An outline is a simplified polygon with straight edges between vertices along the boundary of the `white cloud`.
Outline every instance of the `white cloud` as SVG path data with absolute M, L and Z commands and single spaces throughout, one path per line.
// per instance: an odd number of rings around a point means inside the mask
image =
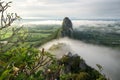
M 89 0 L 91 1 L 85 0 L 12 0 L 13 2 L 11 9 L 11 11 L 16 12 L 22 16 L 23 17 L 40 17 L 44 18 L 42 17 L 51 18 L 62 18 L 66 16 L 77 18 L 99 18 L 97 17 L 106 18 L 108 17 L 115 18 L 117 17 L 120 18 L 120 14 L 119 16 L 120 11 L 119 6 L 120 8 L 120 1 L 118 0 Z M 9 0 L 5 0 L 7 1 Z

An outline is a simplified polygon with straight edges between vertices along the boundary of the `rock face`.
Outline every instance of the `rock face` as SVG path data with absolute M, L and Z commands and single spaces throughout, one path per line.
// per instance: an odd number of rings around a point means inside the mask
M 62 32 L 61 30 L 62 37 L 69 36 L 67 37 L 72 37 L 73 29 L 71 20 L 67 17 L 66 16 L 63 20 L 62 27 Z
M 61 58 L 56 61 L 58 62 L 54 61 L 48 66 L 49 67 L 45 66 L 47 67 L 45 72 L 44 73 L 46 79 L 43 80 L 109 80 L 105 78 L 105 75 L 103 75 L 93 68 L 92 68 L 86 64 L 84 60 L 77 54 L 72 54 L 71 52 L 67 52 L 69 53 L 65 55 Z
M 79 73 L 80 70 L 84 71 L 85 70 L 86 70 L 88 66 L 87 65 L 83 59 L 82 60 L 78 54 L 72 54 L 70 51 L 68 54 L 63 57 L 62 57 L 61 61 L 62 59 L 62 65 L 63 63 L 65 67 L 65 71 L 66 75 L 68 73 Z

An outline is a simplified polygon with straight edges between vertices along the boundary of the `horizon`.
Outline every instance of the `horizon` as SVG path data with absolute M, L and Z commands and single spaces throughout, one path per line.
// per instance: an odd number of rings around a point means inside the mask
M 87 19 L 82 19 L 78 18 L 80 19 L 73 19 L 75 18 L 71 19 L 72 20 L 82 20 L 95 21 L 120 21 L 120 19 L 110 18 L 99 18 L 89 19 L 85 18 Z M 37 20 L 35 21 L 41 20 L 39 21 L 46 20 L 60 20 L 60 21 L 64 19 L 65 18 L 61 19 L 46 19 L 34 18 L 22 18 L 22 20 Z

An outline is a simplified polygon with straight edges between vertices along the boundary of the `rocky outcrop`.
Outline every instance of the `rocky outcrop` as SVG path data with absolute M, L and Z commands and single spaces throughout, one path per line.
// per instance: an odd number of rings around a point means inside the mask
M 73 29 L 71 20 L 67 17 L 66 16 L 63 20 L 62 27 L 62 32 L 61 30 L 62 37 L 69 36 L 67 37 L 72 37 Z
M 88 66 L 87 65 L 83 59 L 82 60 L 78 54 L 72 54 L 70 51 L 68 54 L 63 57 L 62 57 L 61 61 L 62 59 L 62 64 L 66 65 L 65 66 L 65 73 L 69 73 L 69 72 L 73 73 L 77 73 L 81 70 L 86 70 Z
M 93 68 L 92 68 L 86 64 L 84 60 L 77 54 L 72 54 L 70 51 L 68 54 L 63 56 L 63 57 L 57 60 L 57 62 L 55 61 L 53 62 L 47 67 L 45 73 L 44 71 L 45 77 L 46 79 L 44 80 L 107 80 L 104 75 L 103 75 Z

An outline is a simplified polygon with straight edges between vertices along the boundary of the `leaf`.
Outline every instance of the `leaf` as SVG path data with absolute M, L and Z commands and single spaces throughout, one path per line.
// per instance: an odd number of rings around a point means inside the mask
M 0 60 L 0 66 L 2 66 L 2 67 L 6 65 L 6 63 Z
M 7 76 L 10 74 L 8 73 L 12 70 L 5 70 L 0 77 L 0 80 L 4 80 L 6 77 Z

